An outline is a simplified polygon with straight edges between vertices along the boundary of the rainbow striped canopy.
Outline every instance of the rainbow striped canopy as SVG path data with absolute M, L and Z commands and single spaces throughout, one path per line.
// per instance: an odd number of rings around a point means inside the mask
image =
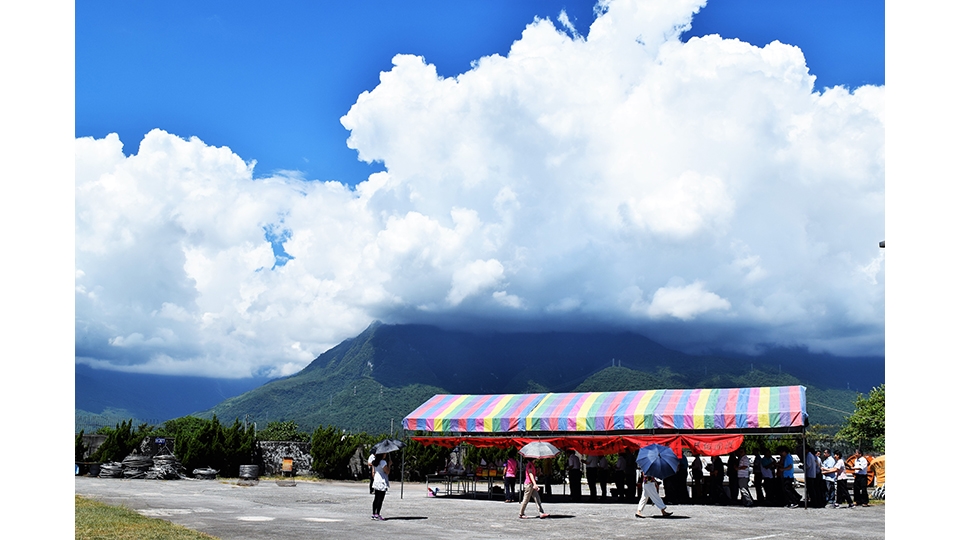
M 436 395 L 404 418 L 402 425 L 407 430 L 429 432 L 495 433 L 528 432 L 594 432 L 660 430 L 728 430 L 798 428 L 803 426 L 806 418 L 805 387 L 801 386 L 713 389 L 647 390 L 640 391 L 489 395 Z

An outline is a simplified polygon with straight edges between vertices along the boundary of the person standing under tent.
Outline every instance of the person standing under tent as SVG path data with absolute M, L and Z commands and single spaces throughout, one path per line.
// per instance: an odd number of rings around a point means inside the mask
M 388 477 L 390 470 L 390 466 L 386 454 L 381 454 L 376 456 L 375 460 L 373 485 L 374 491 L 374 499 L 372 507 L 373 512 L 371 518 L 375 520 L 384 521 L 384 519 L 380 514 L 384 498 L 389 487 L 389 482 Z
M 848 484 L 848 476 L 846 473 L 846 464 L 839 450 L 835 450 L 834 455 L 835 463 L 834 467 L 836 475 L 836 496 L 834 509 L 845 502 L 849 508 L 855 506 L 850 495 Z
M 739 457 L 737 465 L 737 483 L 741 500 L 744 507 L 751 507 L 755 504 L 749 489 L 749 485 L 751 469 L 750 458 L 742 446 L 736 453 Z
M 704 496 L 703 483 L 704 474 L 703 471 L 703 464 L 699 454 L 694 454 L 694 459 L 691 465 L 691 474 L 693 481 L 693 492 L 692 496 L 695 502 L 701 502 Z
M 524 469 L 523 480 L 524 497 L 521 505 L 519 517 L 526 519 L 525 510 L 532 497 L 538 508 L 539 512 L 539 518 L 543 519 L 549 516 L 543 510 L 539 491 L 540 487 L 537 483 L 537 470 L 533 460 L 527 461 Z
M 511 450 L 511 454 L 505 462 L 504 471 L 504 486 L 505 502 L 518 502 L 519 498 L 515 490 L 516 480 L 519 466 L 517 461 Z
M 778 487 L 775 476 L 777 466 L 777 462 L 773 457 L 769 448 L 765 448 L 760 462 L 763 488 L 764 490 L 766 503 L 771 506 L 775 506 L 780 505 L 782 488 Z
M 549 499 L 552 494 L 552 485 L 553 467 L 554 463 L 552 458 L 547 459 L 543 459 L 540 472 L 541 475 L 540 480 L 540 485 L 542 488 L 543 495 Z
M 820 463 L 812 448 L 808 448 L 806 453 L 804 465 L 805 487 L 805 494 L 808 506 L 815 508 L 823 508 L 822 495 L 818 481 L 818 477 L 821 470 Z
M 628 455 L 627 491 L 631 502 L 636 497 L 639 495 L 638 491 L 639 491 L 638 487 L 633 480 L 637 476 L 638 466 L 636 460 L 638 456 L 639 450 L 635 451 L 630 451 Z
M 726 463 L 728 494 L 731 504 L 735 504 L 737 502 L 739 489 L 738 488 L 739 457 L 737 452 L 733 452 L 729 454 Z
M 869 464 L 866 458 L 858 448 L 854 453 L 855 461 L 853 467 L 855 472 L 854 477 L 854 501 L 857 506 L 867 507 L 870 506 L 867 491 L 867 476 Z
M 617 496 L 615 497 L 619 500 L 625 499 L 626 469 L 627 469 L 625 453 L 621 451 L 618 456 L 613 476 L 617 491 Z
M 598 468 L 597 479 L 601 493 L 601 498 L 607 498 L 607 484 L 609 480 L 610 465 L 606 455 L 600 455 L 598 462 Z
M 797 508 L 802 498 L 796 490 L 794 484 L 795 478 L 793 458 L 786 447 L 781 447 L 780 452 L 780 476 L 782 480 L 783 491 L 785 506 L 789 508 Z
M 665 504 L 659 495 L 658 490 L 660 482 L 654 477 L 646 475 L 642 470 L 638 470 L 638 475 L 637 484 L 640 491 L 638 507 L 634 517 L 641 518 L 646 518 L 641 513 L 649 501 L 658 508 L 663 516 L 671 516 L 672 512 L 667 511 Z
M 758 449 L 755 454 L 753 459 L 752 470 L 754 486 L 757 494 L 755 501 L 757 505 L 764 506 L 766 501 L 766 496 L 764 492 L 763 477 L 763 470 L 761 453 Z
M 579 502 L 581 499 L 581 490 L 582 468 L 581 461 L 576 451 L 570 450 L 572 451 L 568 451 L 567 468 L 570 486 L 571 497 L 574 502 Z
M 586 475 L 590 493 L 590 502 L 595 502 L 596 498 L 599 461 L 600 457 L 596 455 L 588 455 L 586 465 Z
M 730 500 L 724 492 L 723 488 L 724 472 L 724 465 L 721 456 L 713 456 L 709 467 L 710 479 L 709 504 L 714 505 L 726 505 Z
M 675 483 L 676 499 L 676 504 L 685 504 L 690 502 L 690 496 L 687 484 L 688 470 L 687 457 L 682 454 L 679 456 L 677 472 L 671 477 Z M 635 458 L 631 461 L 635 464 Z M 631 479 L 634 475 L 630 475 Z
M 826 505 L 836 508 L 836 482 L 837 478 L 836 465 L 836 461 L 829 449 L 823 452 L 824 459 L 822 463 L 822 472 L 826 487 L 824 497 Z

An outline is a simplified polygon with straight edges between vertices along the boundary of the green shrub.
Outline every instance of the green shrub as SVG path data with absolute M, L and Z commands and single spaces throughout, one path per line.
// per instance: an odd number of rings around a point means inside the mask
M 292 421 L 272 421 L 267 424 L 266 428 L 258 432 L 256 435 L 257 440 L 264 441 L 281 441 L 310 442 L 311 438 L 310 434 L 300 431 L 297 423 Z
M 311 442 L 312 467 L 315 473 L 322 478 L 337 479 L 345 479 L 354 477 L 349 468 L 349 462 L 359 446 L 364 437 L 358 435 L 350 434 L 336 427 L 324 427 L 320 426 L 314 431 Z

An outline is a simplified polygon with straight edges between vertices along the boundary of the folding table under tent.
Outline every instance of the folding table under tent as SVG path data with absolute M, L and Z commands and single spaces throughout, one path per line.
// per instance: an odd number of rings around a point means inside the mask
M 575 450 L 584 454 L 611 454 L 656 443 L 671 447 L 678 456 L 685 446 L 702 455 L 713 456 L 730 453 L 741 445 L 745 434 L 776 435 L 804 433 L 809 420 L 806 410 L 805 387 L 800 386 L 739 388 L 652 390 L 605 392 L 475 395 L 438 394 L 425 402 L 403 419 L 402 426 L 411 439 L 426 444 L 434 444 L 452 448 L 464 443 L 479 447 L 519 448 L 535 439 L 549 442 L 563 450 Z

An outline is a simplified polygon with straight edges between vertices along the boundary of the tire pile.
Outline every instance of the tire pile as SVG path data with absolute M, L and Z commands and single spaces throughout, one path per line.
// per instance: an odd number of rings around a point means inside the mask
M 142 479 L 146 477 L 146 473 L 153 465 L 153 458 L 137 454 L 132 454 L 125 457 L 122 463 L 123 471 L 123 477 L 129 479 Z
M 133 453 L 124 458 L 122 463 L 112 462 L 100 464 L 99 478 L 113 478 L 165 480 L 188 479 L 185 468 L 171 452 L 165 449 L 155 456 L 151 456 L 138 453 Z M 213 471 L 214 477 L 218 471 Z
M 153 465 L 146 473 L 146 479 L 160 479 L 169 480 L 186 478 L 186 470 L 174 455 L 168 453 L 154 456 L 153 461 Z
M 256 480 L 259 476 L 259 467 L 256 465 L 239 465 L 239 477 L 242 479 Z
M 199 468 L 193 470 L 193 474 L 195 478 L 206 480 L 211 480 L 215 479 L 219 471 L 208 467 L 206 468 Z
M 123 478 L 123 467 L 122 463 L 114 462 L 100 464 L 99 478 Z

